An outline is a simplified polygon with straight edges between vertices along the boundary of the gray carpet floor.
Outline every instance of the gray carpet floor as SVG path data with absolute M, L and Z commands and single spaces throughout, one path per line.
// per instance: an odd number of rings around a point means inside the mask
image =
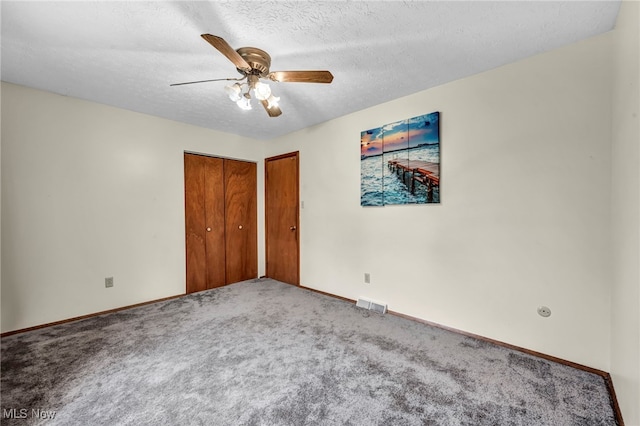
M 468 337 L 391 315 L 378 315 L 333 298 L 267 279 L 244 282 L 167 301 L 2 338 L 1 345 L 1 403 L 3 424 L 92 425 L 451 425 L 616 425 L 615 416 L 603 377 Z M 56 411 L 54 419 L 41 419 L 34 410 Z

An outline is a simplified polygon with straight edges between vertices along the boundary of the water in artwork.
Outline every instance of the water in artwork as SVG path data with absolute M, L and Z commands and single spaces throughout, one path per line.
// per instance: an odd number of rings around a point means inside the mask
M 427 203 L 427 188 L 417 182 L 413 195 L 407 186 L 388 166 L 389 160 L 406 158 L 412 160 L 421 160 L 436 163 L 440 162 L 439 144 L 430 144 L 408 149 L 398 150 L 380 155 L 365 157 L 361 159 L 361 206 L 381 206 L 391 204 L 406 204 Z M 440 203 L 439 187 L 435 187 L 433 197 L 433 203 Z

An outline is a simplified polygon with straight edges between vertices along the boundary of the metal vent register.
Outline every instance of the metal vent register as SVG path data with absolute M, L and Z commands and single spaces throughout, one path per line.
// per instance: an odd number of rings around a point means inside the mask
M 385 314 L 387 310 L 387 305 L 374 302 L 362 298 L 358 298 L 356 304 L 357 307 L 373 311 L 381 314 Z

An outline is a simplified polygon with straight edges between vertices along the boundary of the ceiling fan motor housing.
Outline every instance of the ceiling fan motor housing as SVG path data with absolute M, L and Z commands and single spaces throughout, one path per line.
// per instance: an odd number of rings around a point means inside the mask
M 268 53 L 260 49 L 252 47 L 241 47 L 235 51 L 251 66 L 251 72 L 248 73 L 244 70 L 237 68 L 238 72 L 243 75 L 257 75 L 261 77 L 265 77 L 269 74 L 269 70 L 271 62 L 271 58 Z

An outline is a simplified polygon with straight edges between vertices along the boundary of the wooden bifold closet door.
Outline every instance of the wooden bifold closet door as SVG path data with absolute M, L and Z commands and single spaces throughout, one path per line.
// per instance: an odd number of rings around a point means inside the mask
M 184 153 L 185 179 L 185 221 L 186 243 L 186 289 L 187 293 L 205 290 L 257 277 L 257 179 L 255 163 Z

